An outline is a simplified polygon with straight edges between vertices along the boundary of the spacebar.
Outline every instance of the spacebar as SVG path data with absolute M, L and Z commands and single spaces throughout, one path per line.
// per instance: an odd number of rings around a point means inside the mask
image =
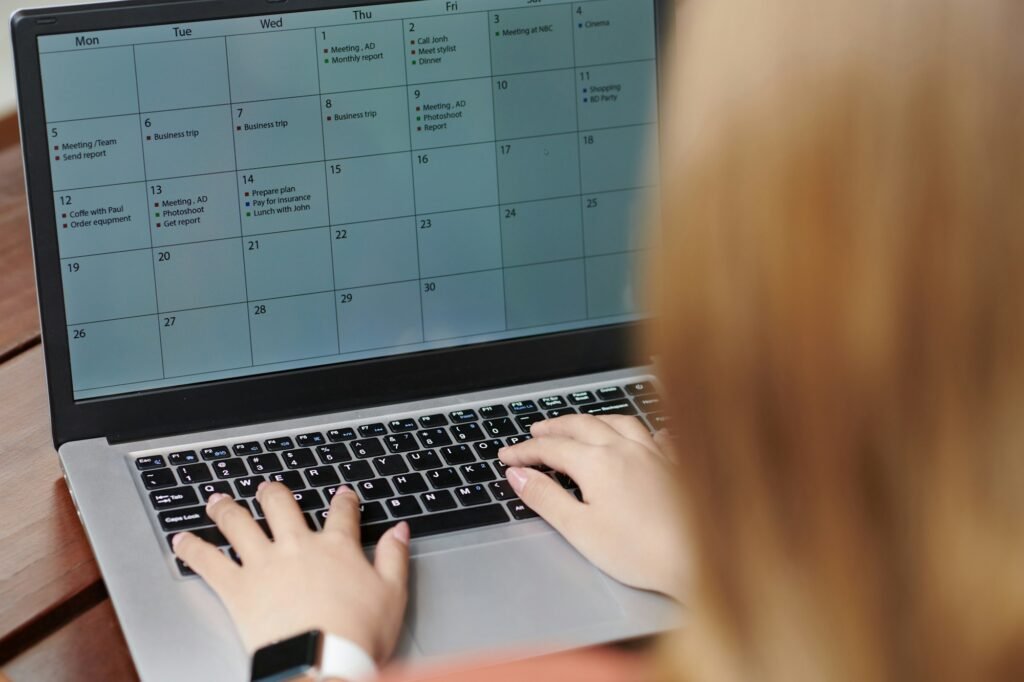
M 510 520 L 502 505 L 492 504 L 404 519 L 409 523 L 412 538 L 421 537 L 503 523 Z M 400 521 L 395 521 L 365 525 L 361 529 L 361 539 L 364 546 L 374 545 L 385 532 Z

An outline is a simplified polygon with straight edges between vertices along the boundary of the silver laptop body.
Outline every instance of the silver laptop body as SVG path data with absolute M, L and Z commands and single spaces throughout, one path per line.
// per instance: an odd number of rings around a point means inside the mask
M 495 451 L 526 436 L 530 422 L 572 412 L 635 414 L 654 430 L 665 422 L 648 368 L 629 351 L 638 321 L 633 268 L 647 247 L 635 226 L 656 189 L 649 152 L 657 137 L 658 47 L 670 4 L 655 0 L 419 0 L 396 2 L 198 0 L 186 3 L 137 1 L 17 12 L 12 19 L 27 181 L 55 447 L 140 676 L 144 680 L 248 680 L 249 659 L 217 597 L 171 555 L 167 538 L 185 528 L 216 538 L 216 531 L 197 516 L 206 495 L 222 489 L 245 501 L 261 479 L 290 485 L 315 530 L 335 486 L 347 483 L 361 492 L 366 536 L 407 517 L 413 530 L 410 603 L 398 657 L 437 660 L 486 650 L 513 657 L 654 634 L 678 623 L 678 607 L 663 597 L 624 587 L 593 567 L 509 492 Z

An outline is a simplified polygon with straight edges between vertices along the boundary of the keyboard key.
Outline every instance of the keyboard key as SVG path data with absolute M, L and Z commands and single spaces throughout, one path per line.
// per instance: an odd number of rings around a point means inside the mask
M 178 474 L 179 478 L 183 484 L 189 484 L 206 482 L 212 480 L 213 477 L 207 464 L 203 463 L 188 465 L 178 468 Z
M 509 518 L 501 505 L 494 504 L 472 508 L 419 516 L 408 519 L 412 538 L 419 538 L 443 533 L 488 526 L 508 522 Z M 363 526 L 361 530 L 361 539 L 364 546 L 374 545 L 386 531 L 395 524 L 389 522 Z
M 624 387 L 627 393 L 632 396 L 644 396 L 654 394 L 655 390 L 653 384 L 647 381 L 642 382 L 637 382 Z
M 380 476 L 391 476 L 405 473 L 409 471 L 408 466 L 403 458 L 398 455 L 390 455 L 392 456 L 377 457 L 372 460 L 373 464 Z
M 457 442 L 464 443 L 482 440 L 486 437 L 480 427 L 475 422 L 467 424 L 452 426 L 451 430 Z
M 419 445 L 412 433 L 399 433 L 390 435 L 384 439 L 389 451 L 393 453 L 400 453 L 413 451 L 419 449 Z
M 489 464 L 485 462 L 478 462 L 476 463 L 464 465 L 460 467 L 460 471 L 465 480 L 469 483 L 482 483 L 494 480 L 496 476 Z
M 478 417 L 475 411 L 471 409 L 465 409 L 454 411 L 449 413 L 449 417 L 453 423 L 458 424 L 477 421 Z
M 613 414 L 630 415 L 634 415 L 638 412 L 631 402 L 627 400 L 622 400 L 592 405 L 582 408 L 582 412 L 593 415 L 609 415 Z
M 569 395 L 569 402 L 576 406 L 597 402 L 595 397 L 590 391 L 578 391 L 580 392 L 575 392 Z
M 247 476 L 235 479 L 233 482 L 238 498 L 247 498 L 255 496 L 259 485 L 265 480 L 264 476 L 260 475 L 254 476 Z
M 214 465 L 214 470 L 219 479 L 227 479 L 246 475 L 249 473 L 243 460 L 239 459 L 232 459 L 230 460 L 224 460 L 216 461 Z
M 225 537 L 217 527 L 212 527 L 199 528 L 189 531 L 194 535 L 207 542 L 216 546 L 225 546 L 229 544 Z M 172 547 L 171 541 L 176 533 L 171 533 L 166 536 L 166 540 L 169 546 Z
M 356 487 L 364 501 L 384 499 L 393 496 L 394 492 L 389 482 L 385 479 L 375 479 L 371 480 L 365 480 L 358 483 Z
M 422 475 L 418 473 L 411 473 L 397 476 L 391 480 L 398 494 L 405 495 L 423 492 L 429 489 Z
M 406 496 L 391 499 L 384 503 L 386 507 L 394 518 L 400 519 L 422 513 L 422 509 L 419 504 L 413 496 Z
M 436 414 L 420 417 L 418 421 L 422 429 L 431 429 L 444 426 L 448 424 L 448 419 L 442 414 Z
M 574 489 L 579 487 L 572 478 L 565 474 L 560 472 L 555 472 L 555 480 L 564 488 L 569 490 Z
M 646 415 L 652 429 L 656 431 L 663 429 L 668 428 L 670 419 L 668 415 L 664 413 L 655 413 L 655 414 Z
M 509 409 L 514 415 L 527 414 L 525 413 L 535 412 L 538 410 L 537 406 L 531 399 L 526 401 L 517 401 L 509 404 Z
M 417 422 L 411 418 L 406 418 L 389 422 L 388 426 L 393 433 L 399 433 L 411 431 L 415 431 L 417 428 Z
M 430 448 L 448 445 L 452 443 L 451 437 L 447 433 L 444 428 L 433 428 L 419 431 L 417 435 L 423 448 Z
M 316 487 L 340 484 L 340 479 L 337 472 L 333 466 L 323 466 L 313 467 L 305 470 L 303 473 L 310 487 Z
M 561 396 L 548 396 L 550 397 L 541 398 L 538 402 L 542 410 L 552 410 L 567 407 L 566 401 Z
M 345 463 L 340 465 L 340 470 L 345 481 L 352 482 L 374 478 L 374 473 L 369 463 L 365 461 L 353 461 L 355 462 Z
M 519 520 L 523 520 L 533 518 L 537 518 L 538 514 L 528 507 L 520 500 L 515 500 L 507 503 L 507 506 L 514 519 Z
M 204 502 L 208 500 L 213 494 L 218 493 L 228 495 L 232 495 L 230 484 L 224 481 L 217 481 L 213 482 L 204 483 L 198 487 Z
M 189 566 L 179 559 L 175 557 L 175 561 L 178 568 L 179 572 L 182 577 L 192 577 L 197 575 Z
M 496 500 L 502 501 L 519 498 L 518 496 L 506 480 L 500 480 L 498 481 L 494 481 L 488 484 L 488 487 Z
M 163 456 L 158 455 L 156 456 L 149 456 L 139 457 L 135 459 L 136 468 L 141 471 L 166 467 L 166 462 Z
M 361 425 L 358 429 L 359 434 L 364 438 L 367 438 L 375 436 L 382 436 L 387 434 L 387 429 L 383 423 L 373 423 L 369 424 Z
M 541 413 L 532 413 L 530 414 L 520 415 L 515 417 L 516 422 L 524 432 L 529 432 L 530 425 L 536 422 L 545 420 L 545 416 Z
M 553 419 L 572 414 L 577 414 L 577 409 L 570 407 L 561 408 L 549 411 L 546 415 L 548 419 Z
M 311 432 L 296 436 L 296 443 L 301 448 L 311 447 L 325 444 L 326 440 L 322 434 L 318 432 Z
M 463 506 L 472 506 L 489 503 L 490 498 L 484 485 L 476 485 L 460 487 L 455 489 L 455 496 Z
M 280 460 L 276 454 L 269 453 L 249 457 L 247 461 L 250 469 L 254 473 L 260 474 L 281 471 L 283 467 Z
M 441 448 L 441 453 L 448 465 L 458 465 L 477 461 L 471 450 L 469 445 L 462 444 L 448 447 Z
M 651 395 L 636 398 L 634 401 L 639 410 L 645 413 L 656 412 L 662 408 L 661 399 L 658 395 Z
M 296 490 L 291 492 L 293 497 L 302 511 L 311 511 L 324 507 L 324 501 L 321 495 L 315 490 Z M 254 507 L 258 515 L 264 516 L 262 508 L 258 500 L 253 500 Z
M 285 471 L 278 473 L 273 473 L 267 476 L 267 480 L 271 482 L 275 482 L 284 484 L 292 491 L 300 490 L 305 488 L 305 484 L 299 472 L 295 471 Z
M 387 520 L 388 517 L 383 505 L 379 502 L 372 501 L 363 503 L 360 507 L 360 522 L 363 524 Z
M 215 446 L 213 447 L 203 448 L 200 453 L 204 460 L 210 461 L 211 460 L 219 460 L 228 458 L 232 455 L 226 446 Z
M 505 440 L 506 446 L 510 447 L 519 443 L 527 441 L 532 439 L 532 435 L 528 434 L 522 434 L 524 435 L 513 436 Z
M 174 511 L 162 512 L 158 515 L 158 519 L 164 531 L 178 532 L 212 524 L 212 522 L 206 514 L 205 506 L 196 506 Z
M 170 509 L 198 504 L 198 498 L 194 490 L 189 487 L 181 487 L 150 493 L 151 503 L 156 510 Z
M 282 453 L 285 465 L 290 469 L 295 469 L 315 466 L 317 463 L 312 451 L 308 448 L 299 448 L 301 449 L 289 450 Z
M 483 419 L 493 419 L 508 416 L 508 410 L 502 405 L 491 405 L 479 409 L 480 417 Z
M 494 460 L 492 465 L 496 472 L 498 478 L 504 480 L 506 477 L 506 472 L 509 466 L 503 462 L 499 460 Z
M 289 450 L 294 448 L 294 443 L 290 437 L 282 437 L 278 438 L 265 439 L 264 444 L 267 450 L 270 451 Z
M 618 387 L 612 386 L 598 389 L 596 392 L 598 398 L 603 401 L 619 400 L 625 397 L 624 391 Z
M 175 466 L 194 464 L 200 461 L 199 455 L 195 451 L 189 450 L 187 451 L 181 451 L 172 453 L 168 455 L 168 459 L 169 463 Z
M 498 438 L 516 435 L 518 431 L 514 423 L 509 418 L 499 418 L 501 419 L 487 420 L 483 422 L 483 428 L 490 437 Z
M 378 456 L 386 454 L 384 448 L 378 439 L 374 438 L 359 440 L 352 441 L 349 445 L 351 452 L 357 457 L 362 458 L 366 458 Z
M 415 452 L 407 455 L 407 458 L 415 471 L 423 471 L 443 466 L 442 462 L 434 450 L 425 450 L 423 451 Z
M 328 439 L 333 443 L 337 443 L 356 439 L 357 435 L 354 429 L 347 427 L 345 428 L 328 430 L 327 435 Z
M 427 477 L 431 485 L 435 489 L 440 489 L 454 487 L 463 484 L 455 469 L 451 467 L 432 470 L 427 473 Z
M 480 459 L 493 459 L 497 457 L 499 451 L 502 447 L 502 441 L 495 439 L 475 443 L 473 446 L 475 452 Z
M 253 455 L 262 453 L 263 450 L 258 442 L 254 441 L 248 442 L 234 444 L 232 447 L 233 452 L 237 455 Z
M 338 443 L 337 444 L 323 445 L 317 447 L 316 451 L 320 461 L 324 464 L 335 464 L 351 460 L 351 456 L 344 444 Z
M 457 504 L 454 498 L 448 490 L 441 490 L 427 493 L 420 496 L 420 500 L 428 512 L 437 512 L 456 508 Z

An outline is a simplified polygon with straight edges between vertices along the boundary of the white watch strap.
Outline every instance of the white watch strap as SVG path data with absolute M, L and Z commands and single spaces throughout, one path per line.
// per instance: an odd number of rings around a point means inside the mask
M 377 668 L 371 656 L 361 647 L 349 640 L 326 633 L 323 638 L 321 661 L 319 669 L 319 680 L 339 679 L 348 682 L 368 682 L 375 679 L 377 675 Z

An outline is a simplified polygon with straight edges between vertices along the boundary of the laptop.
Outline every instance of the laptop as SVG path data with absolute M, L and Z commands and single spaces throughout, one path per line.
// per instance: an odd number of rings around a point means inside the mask
M 170 536 L 187 529 L 232 553 L 205 515 L 202 503 L 212 492 L 226 492 L 249 506 L 261 480 L 287 484 L 315 531 L 337 486 L 350 484 L 362 499 L 362 536 L 367 548 L 390 526 L 405 518 L 413 535 L 410 604 L 398 655 L 406 659 L 436 659 L 485 650 L 542 652 L 647 635 L 676 624 L 677 607 L 658 595 L 625 588 L 589 564 L 515 496 L 505 480 L 497 449 L 529 437 L 530 423 L 571 413 L 633 414 L 654 430 L 665 422 L 649 369 L 628 344 L 645 314 L 634 283 L 649 244 L 640 225 L 657 189 L 658 55 L 671 4 L 657 0 L 419 0 L 396 2 L 329 0 L 134 1 L 20 11 L 11 20 L 54 445 L 139 673 L 144 680 L 246 680 L 250 662 L 219 600 L 169 549 Z M 551 472 L 565 488 L 579 492 L 570 478 Z

